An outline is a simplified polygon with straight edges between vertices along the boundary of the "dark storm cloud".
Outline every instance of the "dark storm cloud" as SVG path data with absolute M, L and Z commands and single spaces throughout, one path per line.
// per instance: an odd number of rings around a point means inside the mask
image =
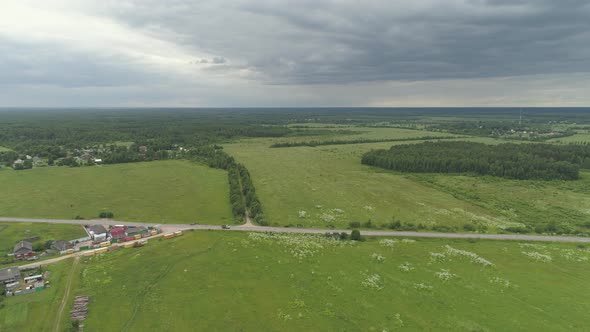
M 224 2 L 194 3 L 190 1 L 175 1 L 165 6 L 156 3 L 136 2 L 132 12 L 121 12 L 119 18 L 137 26 L 160 24 L 184 36 L 184 42 L 233 60 L 241 58 L 245 66 L 260 73 L 267 83 L 294 84 L 327 83 L 344 83 L 385 80 L 419 80 L 492 77 L 583 72 L 590 71 L 590 6 L 588 1 L 510 0 L 428 1 L 303 1 L 244 1 L 231 6 Z
M 502 105 L 523 104 L 540 100 L 544 103 L 587 104 L 586 91 L 590 80 L 590 1 L 556 0 L 296 0 L 209 0 L 205 1 L 187 0 L 48 0 L 31 5 L 24 1 L 6 0 L 0 14 L 0 103 L 27 104 L 31 90 L 53 103 L 67 104 L 87 100 L 89 104 L 142 104 L 142 93 L 150 94 L 143 99 L 151 104 L 238 106 L 242 105 L 407 105 L 498 104 Z M 53 99 L 52 95 L 71 96 Z

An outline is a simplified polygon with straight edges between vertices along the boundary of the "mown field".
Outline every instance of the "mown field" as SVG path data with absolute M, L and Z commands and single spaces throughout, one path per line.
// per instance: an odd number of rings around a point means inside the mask
M 232 223 L 233 219 L 229 205 L 229 192 L 226 172 L 187 161 L 160 161 L 156 162 L 135 163 L 74 168 L 59 167 L 39 168 L 24 171 L 0 170 L 0 215 L 14 217 L 63 218 L 71 219 L 77 216 L 87 218 L 96 218 L 101 211 L 112 211 L 115 219 L 124 220 L 169 223 L 189 223 L 194 221 L 212 224 Z
M 379 226 L 395 218 L 403 223 L 422 224 L 428 228 L 444 226 L 457 231 L 464 231 L 465 224 L 470 224 L 490 232 L 499 232 L 506 228 L 528 226 L 544 225 L 553 220 L 566 224 L 579 231 L 585 231 L 583 224 L 590 216 L 590 198 L 587 194 L 589 175 L 582 172 L 582 180 L 570 182 L 550 181 L 518 181 L 480 177 L 445 175 L 428 176 L 396 173 L 362 165 L 360 161 L 362 154 L 372 149 L 388 148 L 395 144 L 407 144 L 411 142 L 389 142 L 308 147 L 269 148 L 270 143 L 279 139 L 248 139 L 225 145 L 226 151 L 245 164 L 251 174 L 266 216 L 271 224 L 310 227 L 347 227 L 350 222 L 358 221 L 364 223 L 371 219 L 372 225 Z M 489 138 L 464 138 L 470 141 L 494 144 L 506 142 Z M 391 136 L 401 135 L 408 130 L 385 128 L 378 129 L 391 132 Z M 381 137 L 388 136 L 381 132 Z
M 0 152 L 9 151 L 10 151 L 10 149 L 2 146 L 0 146 Z
M 71 295 L 89 295 L 91 299 L 85 331 L 303 331 L 425 331 L 583 331 L 590 323 L 587 313 L 590 308 L 590 288 L 585 280 L 590 268 L 590 250 L 571 244 L 558 244 L 426 239 L 371 239 L 366 242 L 337 241 L 309 235 L 273 235 L 209 231 L 191 232 L 172 240 L 151 240 L 144 248 L 123 250 L 80 260 L 80 274 Z M 18 311 L 21 322 L 33 318 L 34 309 L 14 309 L 15 300 L 10 298 L 0 313 L 0 323 L 15 319 L 11 314 Z M 50 295 L 40 293 L 29 296 L 26 306 L 51 303 Z M 42 323 L 11 325 L 21 331 L 32 331 Z M 54 310 L 47 304 L 43 310 Z

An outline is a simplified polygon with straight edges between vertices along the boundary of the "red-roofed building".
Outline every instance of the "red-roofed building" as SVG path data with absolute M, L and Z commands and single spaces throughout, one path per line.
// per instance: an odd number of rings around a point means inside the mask
M 110 234 L 112 238 L 113 239 L 117 240 L 125 237 L 126 235 L 125 229 L 122 227 L 114 227 L 110 229 Z

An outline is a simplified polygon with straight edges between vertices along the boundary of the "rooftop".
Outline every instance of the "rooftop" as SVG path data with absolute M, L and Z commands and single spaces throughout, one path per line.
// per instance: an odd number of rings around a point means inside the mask
M 20 277 L 20 270 L 16 267 L 10 267 L 8 268 L 0 269 L 0 281 L 2 281 L 16 278 Z
M 93 232 L 95 234 L 100 234 L 107 233 L 107 231 L 104 226 L 100 225 L 93 225 L 88 228 L 89 232 Z
M 24 249 L 22 248 L 29 250 L 27 251 L 32 251 L 32 243 L 24 240 L 22 240 L 15 245 L 13 252 L 17 252 L 19 250 Z

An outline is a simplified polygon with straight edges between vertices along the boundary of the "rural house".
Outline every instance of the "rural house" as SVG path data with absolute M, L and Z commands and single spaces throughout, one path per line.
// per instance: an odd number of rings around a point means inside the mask
M 24 161 L 23 160 L 19 158 L 20 159 L 15 160 L 13 163 L 13 168 L 16 168 L 20 166 L 24 165 Z
M 15 258 L 18 259 L 23 259 L 29 257 L 35 256 L 35 254 L 32 249 L 32 243 L 24 240 L 22 240 L 15 245 L 13 252 Z
M 126 235 L 125 230 L 123 227 L 119 227 L 115 226 L 110 229 L 110 234 L 112 239 L 117 240 L 125 237 Z
M 19 267 L 10 267 L 8 268 L 0 269 L 0 282 L 6 284 L 15 282 L 19 280 L 21 274 L 19 269 L 17 268 Z
M 88 230 L 89 234 L 92 239 L 97 242 L 105 241 L 107 237 L 107 231 L 104 226 L 100 225 L 93 225 L 88 228 Z
M 52 248 L 60 252 L 67 251 L 65 250 L 71 249 L 75 246 L 68 241 L 60 240 L 57 241 L 54 241 L 52 245 Z

